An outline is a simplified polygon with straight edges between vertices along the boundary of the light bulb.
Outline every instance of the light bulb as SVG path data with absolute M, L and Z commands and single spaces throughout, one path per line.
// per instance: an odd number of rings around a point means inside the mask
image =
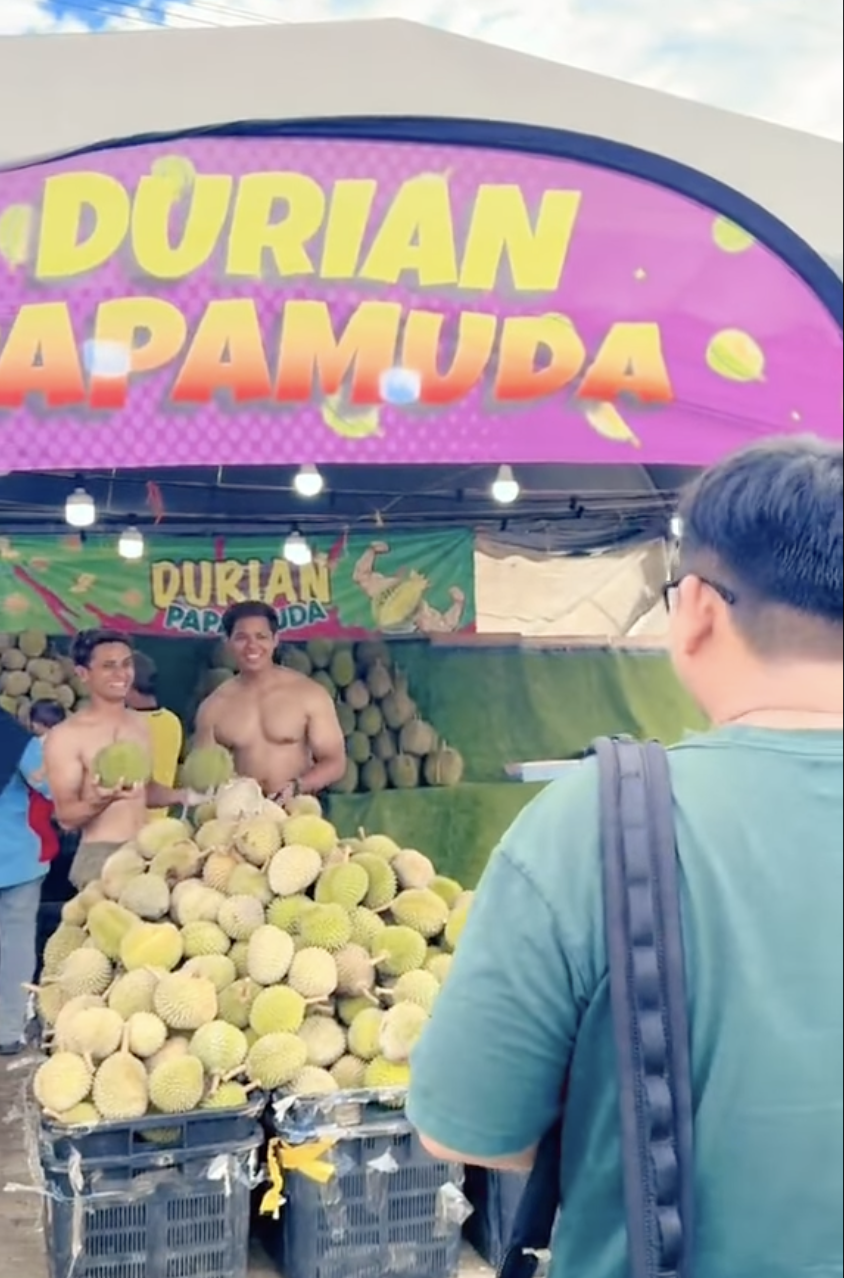
M 519 484 L 515 477 L 512 467 L 508 465 L 500 465 L 491 489 L 494 500 L 500 504 L 512 504 L 518 498 L 520 490 Z
M 670 523 L 670 534 L 673 539 L 678 541 L 682 538 L 683 532 L 683 519 L 677 514 L 672 516 Z
M 283 556 L 286 561 L 296 566 L 303 567 L 309 565 L 312 560 L 311 550 L 305 538 L 298 532 L 294 531 L 285 540 L 283 548 Z
M 294 477 L 293 484 L 295 490 L 301 497 L 310 498 L 318 496 L 324 488 L 324 479 L 315 465 L 303 465 Z
M 142 559 L 145 551 L 145 543 L 143 535 L 140 530 L 134 527 L 127 527 L 120 535 L 118 542 L 118 553 L 124 560 L 136 561 Z
M 68 495 L 65 505 L 65 518 L 67 523 L 74 528 L 83 529 L 91 527 L 96 522 L 96 506 L 93 498 L 83 487 L 78 487 Z

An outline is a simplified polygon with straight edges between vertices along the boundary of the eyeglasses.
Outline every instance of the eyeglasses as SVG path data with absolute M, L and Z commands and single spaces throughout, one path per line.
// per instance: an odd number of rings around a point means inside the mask
M 689 577 L 694 577 L 703 584 L 715 592 L 728 606 L 733 607 L 738 603 L 738 598 L 732 590 L 717 581 L 696 573 L 688 573 L 665 583 L 662 589 L 663 598 L 666 608 L 670 613 L 671 607 L 671 598 L 675 591 L 681 586 L 683 581 Z

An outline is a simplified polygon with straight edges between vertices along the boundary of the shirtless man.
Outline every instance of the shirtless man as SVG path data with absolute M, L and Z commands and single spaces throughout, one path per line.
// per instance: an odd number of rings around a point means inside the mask
M 273 608 L 254 600 L 232 605 L 222 617 L 222 627 L 240 672 L 201 704 L 196 723 L 196 746 L 218 743 L 232 750 L 238 774 L 258 780 L 266 795 L 283 799 L 296 794 L 316 794 L 343 777 L 346 765 L 345 744 L 332 699 L 320 685 L 300 673 L 275 665 L 273 659 L 278 637 L 278 618 Z
M 134 670 L 133 651 L 126 636 L 105 629 L 80 632 L 72 645 L 71 656 L 88 695 L 90 703 L 50 732 L 45 743 L 44 762 L 57 820 L 64 829 L 81 832 L 81 842 L 70 871 L 70 882 L 79 890 L 99 877 L 104 863 L 115 849 L 132 840 L 146 821 L 148 807 L 162 808 L 189 803 L 193 796 L 151 782 L 148 786 L 103 788 L 94 773 L 93 761 L 100 750 L 118 741 L 135 741 L 147 749 L 152 759 L 152 740 L 146 717 L 126 707 L 126 701 L 132 685 Z

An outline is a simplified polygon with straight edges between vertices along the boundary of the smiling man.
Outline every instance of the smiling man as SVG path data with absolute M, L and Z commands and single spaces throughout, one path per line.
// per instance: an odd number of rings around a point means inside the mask
M 58 822 L 67 830 L 81 832 L 80 845 L 70 870 L 70 882 L 79 890 L 99 877 L 106 859 L 119 847 L 134 838 L 148 817 L 148 809 L 189 803 L 192 795 L 154 782 L 145 787 L 108 789 L 100 785 L 94 771 L 94 761 L 100 750 L 117 742 L 135 742 L 144 747 L 153 759 L 153 741 L 145 716 L 126 706 L 134 679 L 134 653 L 127 636 L 110 630 L 81 631 L 72 644 L 71 656 L 87 694 L 88 703 L 47 735 L 44 751 L 45 768 Z
M 842 740 L 844 569 L 842 447 L 810 439 L 782 439 L 734 456 L 702 475 L 685 497 L 678 572 L 667 588 L 672 652 L 678 674 L 715 725 L 709 733 L 686 740 L 670 754 L 685 926 L 695 1112 L 697 1227 L 692 1257 L 697 1278 L 839 1278 L 842 1272 Z M 597 768 L 591 759 L 546 790 L 521 814 L 491 859 L 430 1026 L 414 1054 L 409 1113 L 433 1154 L 488 1167 L 528 1168 L 538 1141 L 561 1112 L 564 1080 L 568 1080 L 560 1190 L 563 1205 L 553 1247 L 552 1278 L 627 1278 L 627 1264 L 618 1101 L 602 897 Z
M 256 600 L 235 604 L 223 615 L 222 628 L 238 667 L 238 675 L 220 687 L 202 703 L 197 717 L 195 742 L 199 746 L 216 742 L 232 750 L 238 774 L 256 779 L 268 796 L 284 799 L 298 793 L 317 794 L 341 778 L 346 768 L 345 743 L 332 699 L 318 683 L 302 674 L 274 664 L 278 633 L 278 618 L 274 609 Z

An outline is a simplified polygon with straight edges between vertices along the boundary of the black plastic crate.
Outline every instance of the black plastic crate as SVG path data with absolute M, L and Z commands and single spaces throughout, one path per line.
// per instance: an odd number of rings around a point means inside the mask
M 426 1154 L 403 1112 L 339 1100 L 333 1117 L 324 1102 L 318 1107 L 323 1122 L 320 1128 L 315 1123 L 315 1109 L 300 1108 L 277 1124 L 278 1135 L 291 1144 L 326 1136 L 337 1142 L 324 1159 L 334 1165 L 335 1175 L 324 1187 L 300 1172 L 286 1173 L 284 1184 L 285 1201 L 279 1221 L 264 1226 L 265 1244 L 286 1278 L 453 1278 L 459 1271 L 461 1244 L 463 1166 L 436 1161 Z M 350 1114 L 361 1118 L 354 1126 L 346 1126 Z
M 514 1226 L 516 1214 L 528 1181 L 528 1175 L 524 1173 L 494 1171 L 471 1167 L 466 1170 L 465 1193 L 473 1209 L 465 1225 L 465 1236 L 480 1256 L 495 1270 L 500 1265 Z
M 265 1109 L 266 1097 L 255 1093 L 248 1106 L 237 1110 L 205 1110 L 177 1116 L 154 1115 L 124 1123 L 102 1123 L 90 1128 L 69 1128 L 44 1120 L 40 1121 L 38 1135 L 40 1156 L 43 1163 L 59 1164 L 80 1156 L 89 1170 L 102 1159 L 111 1168 L 124 1162 L 128 1169 L 132 1159 L 159 1148 L 169 1153 L 241 1143 L 252 1138 L 257 1120 Z
M 253 1121 L 250 1137 L 238 1143 L 220 1143 L 210 1148 L 172 1151 L 147 1145 L 147 1152 L 122 1160 L 72 1158 L 66 1162 L 43 1161 L 45 1238 L 51 1278 L 247 1278 L 250 1198 L 256 1153 L 263 1140 L 262 1128 Z

